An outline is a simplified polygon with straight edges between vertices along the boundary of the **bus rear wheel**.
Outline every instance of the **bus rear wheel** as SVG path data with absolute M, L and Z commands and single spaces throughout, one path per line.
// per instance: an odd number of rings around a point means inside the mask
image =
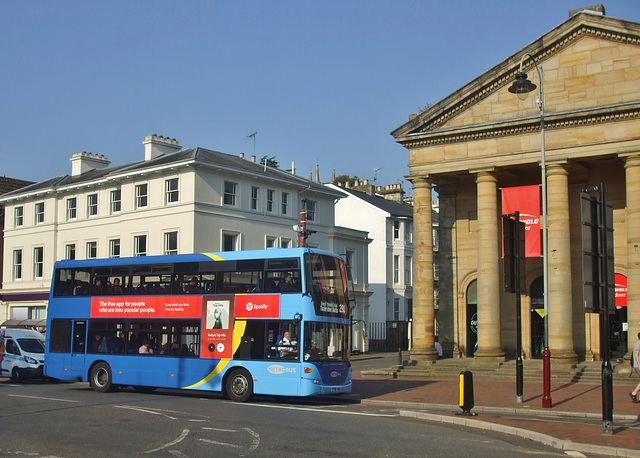
M 250 374 L 245 369 L 238 369 L 232 371 L 227 378 L 225 388 L 225 392 L 232 401 L 240 402 L 244 402 L 250 399 L 253 394 L 253 382 Z
M 112 375 L 110 367 L 107 363 L 102 362 L 98 363 L 92 368 L 89 381 L 91 386 L 95 391 L 103 393 L 109 391 L 113 388 L 112 381 Z

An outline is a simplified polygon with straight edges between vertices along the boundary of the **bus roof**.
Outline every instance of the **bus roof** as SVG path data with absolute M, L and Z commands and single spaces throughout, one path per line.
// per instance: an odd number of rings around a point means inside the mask
M 261 250 L 232 251 L 169 255 L 144 256 L 113 258 L 103 258 L 79 260 L 60 260 L 55 263 L 55 268 L 92 267 L 102 267 L 118 265 L 145 265 L 150 264 L 192 262 L 240 260 L 256 259 L 263 258 L 267 259 L 284 258 L 299 258 L 306 252 L 335 256 L 339 256 L 334 253 L 319 249 L 304 247 L 302 248 L 269 248 Z

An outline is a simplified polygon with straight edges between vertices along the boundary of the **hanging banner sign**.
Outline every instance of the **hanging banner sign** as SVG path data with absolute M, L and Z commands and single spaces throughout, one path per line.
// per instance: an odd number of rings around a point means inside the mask
M 627 307 L 627 277 L 621 274 L 615 274 L 615 307 Z
M 541 253 L 540 220 L 540 189 L 539 185 L 502 188 L 502 214 L 508 214 L 520 212 L 520 221 L 525 223 L 525 252 L 526 257 L 540 257 Z

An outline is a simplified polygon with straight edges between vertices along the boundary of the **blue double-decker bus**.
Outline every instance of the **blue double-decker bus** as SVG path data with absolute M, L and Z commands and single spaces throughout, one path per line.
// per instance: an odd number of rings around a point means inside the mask
M 349 326 L 348 282 L 343 258 L 318 249 L 296 248 L 160 256 L 60 261 L 55 264 L 48 309 L 44 372 L 47 377 L 64 381 L 88 381 L 95 391 L 106 392 L 118 387 L 131 386 L 140 391 L 151 391 L 158 387 L 191 390 L 219 391 L 234 401 L 246 401 L 254 394 L 298 396 L 349 393 L 352 385 L 348 346 Z

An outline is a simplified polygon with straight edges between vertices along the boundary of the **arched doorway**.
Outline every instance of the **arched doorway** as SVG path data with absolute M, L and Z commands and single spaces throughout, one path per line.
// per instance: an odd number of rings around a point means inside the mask
M 531 350 L 531 354 L 532 358 L 541 358 L 544 348 L 544 310 L 543 289 L 544 291 L 543 277 L 538 277 L 532 284 L 530 290 L 531 307 L 530 320 Z
M 468 357 L 473 357 L 475 352 L 476 346 L 478 340 L 477 331 L 477 280 L 473 280 L 467 288 L 466 295 L 467 336 L 466 355 Z

